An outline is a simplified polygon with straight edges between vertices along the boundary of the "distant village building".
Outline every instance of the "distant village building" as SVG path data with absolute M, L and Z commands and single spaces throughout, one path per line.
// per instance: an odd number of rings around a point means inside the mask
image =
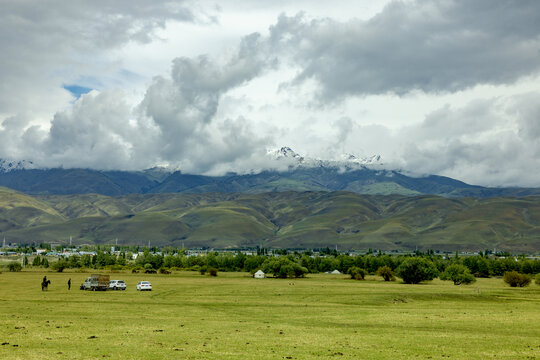
M 253 276 L 255 278 L 265 278 L 265 274 L 262 270 L 258 270 Z

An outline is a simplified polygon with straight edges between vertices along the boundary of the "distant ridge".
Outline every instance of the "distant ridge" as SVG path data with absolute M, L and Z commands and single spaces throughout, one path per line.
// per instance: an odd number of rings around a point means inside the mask
M 202 193 L 209 192 L 232 193 L 254 193 L 296 191 L 348 191 L 360 194 L 383 195 L 438 195 L 448 197 L 476 197 L 485 198 L 492 197 L 540 195 L 540 188 L 491 188 L 472 185 L 448 177 L 432 175 L 420 177 L 409 176 L 399 171 L 385 169 L 382 158 L 378 155 L 363 158 L 350 154 L 342 155 L 339 160 L 324 160 L 304 157 L 287 146 L 267 151 L 269 166 L 276 169 L 244 174 L 229 174 L 221 176 L 210 176 L 184 173 L 180 171 L 163 167 L 156 167 L 141 171 L 109 171 L 86 169 L 39 169 L 33 162 L 0 160 L 0 186 L 4 186 L 29 194 L 99 194 L 113 196 L 132 194 L 159 193 Z
M 372 249 L 413 251 L 430 249 L 452 252 L 464 250 L 475 251 L 494 250 L 531 253 L 540 251 L 540 197 L 478 199 L 474 198 L 447 198 L 438 196 L 362 195 L 342 191 L 334 192 L 277 192 L 254 194 L 224 193 L 180 194 L 136 194 L 109 197 L 95 194 L 62 196 L 54 195 L 30 196 L 0 187 L 0 231 L 7 241 L 22 244 L 46 242 L 67 242 L 72 236 L 74 244 L 111 244 L 115 242 L 125 245 L 146 245 L 149 239 L 156 246 L 179 246 L 230 249 L 261 246 L 272 248 L 331 248 L 363 250 Z
M 171 173 L 153 170 L 143 171 L 103 171 L 87 169 L 23 169 L 0 173 L 0 185 L 29 194 L 99 194 L 113 196 L 132 194 L 159 193 L 203 193 L 207 192 L 236 193 L 255 193 L 293 191 L 348 191 L 360 194 L 383 195 L 418 195 L 425 194 L 449 197 L 491 197 L 540 195 L 540 188 L 492 188 L 470 185 L 460 181 L 446 177 L 433 175 L 419 178 L 408 176 L 393 170 L 375 170 L 367 168 L 343 171 L 338 168 L 326 167 L 300 167 L 291 170 L 283 171 L 265 171 L 255 174 L 230 174 L 223 176 L 210 176 L 187 174 L 178 171 Z

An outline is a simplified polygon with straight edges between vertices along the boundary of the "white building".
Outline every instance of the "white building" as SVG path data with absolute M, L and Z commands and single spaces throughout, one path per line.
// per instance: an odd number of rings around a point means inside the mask
M 255 278 L 265 278 L 265 274 L 262 270 L 258 270 L 253 276 Z

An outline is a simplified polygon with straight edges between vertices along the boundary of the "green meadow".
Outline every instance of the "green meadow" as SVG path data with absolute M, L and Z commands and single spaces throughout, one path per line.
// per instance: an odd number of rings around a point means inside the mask
M 219 273 L 217 277 L 202 276 L 194 272 L 182 272 L 165 275 L 111 273 L 111 279 L 124 279 L 128 285 L 127 291 L 90 292 L 77 289 L 88 273 L 76 272 L 56 273 L 50 272 L 25 271 L 17 273 L 3 272 L 0 277 L 0 359 L 316 359 L 540 359 L 540 286 L 533 284 L 525 288 L 509 288 L 498 278 L 480 279 L 472 286 L 458 286 L 438 280 L 418 285 L 406 285 L 399 282 L 385 282 L 375 276 L 363 281 L 353 281 L 342 275 L 311 274 L 306 279 L 254 279 L 244 273 Z M 134 287 L 139 280 L 150 280 L 154 288 L 152 292 L 138 293 Z M 42 292 L 39 283 L 45 274 L 52 282 L 48 291 Z M 67 279 L 72 278 L 72 290 L 67 290 Z

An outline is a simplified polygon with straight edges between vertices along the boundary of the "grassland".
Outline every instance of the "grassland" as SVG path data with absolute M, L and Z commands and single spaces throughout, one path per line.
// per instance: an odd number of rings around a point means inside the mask
M 386 283 L 373 277 L 365 281 L 353 281 L 339 275 L 311 275 L 307 278 L 294 280 L 254 279 L 243 273 L 221 273 L 216 278 L 185 272 L 169 275 L 111 274 L 111 278 L 126 279 L 128 290 L 116 292 L 88 292 L 77 290 L 87 273 L 49 273 L 26 271 L 21 273 L 0 273 L 0 359 L 15 359 L 316 359 L 539 359 L 540 352 L 540 285 L 517 289 L 504 286 L 501 279 L 480 279 L 472 286 L 455 286 L 448 282 L 435 281 L 420 285 Z M 137 293 L 134 285 L 141 280 L 150 280 L 155 288 L 153 292 Z M 52 281 L 49 291 L 41 292 L 39 284 L 45 274 Z M 73 283 L 72 291 L 66 290 L 68 277 Z

